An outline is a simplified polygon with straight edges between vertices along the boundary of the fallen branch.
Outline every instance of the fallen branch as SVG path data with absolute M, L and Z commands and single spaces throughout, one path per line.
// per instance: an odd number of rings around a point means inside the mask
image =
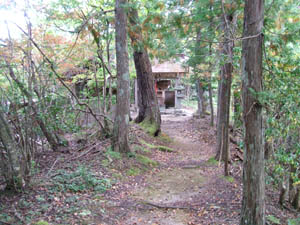
M 89 149 L 78 156 L 72 158 L 66 161 L 67 162 L 74 160 L 76 160 L 86 155 L 99 145 L 104 143 L 102 142 L 99 143 L 95 145 L 92 145 Z
M 151 206 L 156 208 L 163 209 L 180 209 L 193 210 L 197 211 L 200 210 L 192 207 L 185 206 L 187 207 L 184 206 L 180 206 L 168 205 L 162 205 L 155 203 L 145 201 L 141 201 L 143 202 L 139 202 L 142 204 Z
M 58 157 L 54 162 L 50 169 L 46 175 L 47 178 L 53 169 L 55 165 L 59 159 Z

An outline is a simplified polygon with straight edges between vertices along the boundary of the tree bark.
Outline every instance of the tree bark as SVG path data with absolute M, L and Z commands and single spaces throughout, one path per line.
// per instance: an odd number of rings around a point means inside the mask
M 227 37 L 230 37 L 229 25 L 231 26 L 234 22 L 232 15 L 227 15 L 227 13 L 224 17 L 223 21 L 225 33 L 224 38 L 224 42 L 222 45 L 222 53 L 226 59 L 227 62 L 223 65 L 222 64 L 220 75 L 221 75 L 221 79 L 219 83 L 218 108 L 217 138 L 217 149 L 216 160 L 222 160 L 227 163 L 230 159 L 229 154 L 229 131 L 228 133 L 230 110 L 231 87 L 233 67 L 232 63 L 233 57 L 233 49 L 234 43 Z M 224 25 L 228 22 L 230 24 Z
M 199 78 L 198 78 L 196 82 L 197 96 L 198 104 L 197 115 L 198 113 L 200 118 L 204 118 L 205 117 L 206 107 L 204 93 L 203 83 L 201 82 Z
M 242 101 L 241 100 L 239 88 L 236 88 L 233 92 L 233 105 L 234 121 L 234 127 L 235 129 L 240 128 L 242 123 L 241 112 Z
M 4 148 L 5 153 L 0 150 L 1 168 L 1 172 L 5 179 L 7 189 L 19 189 L 24 187 L 26 181 L 24 171 L 24 164 L 27 163 L 25 158 L 21 160 L 22 154 L 23 156 L 21 149 L 17 145 L 13 137 L 9 126 L 4 118 L 4 114 L 0 108 L 0 141 Z
M 263 37 L 262 32 L 264 16 L 264 0 L 245 0 L 244 19 L 244 26 L 242 48 L 242 83 L 243 115 L 245 132 L 244 143 L 243 180 L 243 195 L 241 217 L 241 225 L 265 225 L 265 186 L 264 163 L 263 133 L 262 118 L 262 107 L 257 98 L 257 93 L 262 92 L 262 49 Z
M 214 109 L 213 104 L 212 87 L 212 64 L 213 63 L 209 62 L 209 72 L 210 74 L 208 87 L 209 97 L 209 101 L 210 107 L 211 119 L 210 124 L 213 128 L 214 124 Z M 209 44 L 209 54 L 211 57 L 212 53 L 212 44 Z
M 123 153 L 127 153 L 130 152 L 130 149 L 128 141 L 129 119 L 130 117 L 129 113 L 130 85 L 129 68 L 129 64 L 127 42 L 127 18 L 126 14 L 124 10 L 124 5 L 128 2 L 125 0 L 116 0 L 115 14 L 115 18 L 116 24 L 115 23 L 116 34 L 116 48 L 117 70 L 117 89 L 118 87 L 117 96 L 117 100 L 116 115 L 114 123 L 113 131 L 112 146 L 113 150 Z
M 154 78 L 152 73 L 152 69 L 147 50 L 143 44 L 143 40 L 142 31 L 140 26 L 138 22 L 138 14 L 137 9 L 131 8 L 130 12 L 129 21 L 131 25 L 130 28 L 129 35 L 131 39 L 131 43 L 134 50 L 134 60 L 137 78 L 138 102 L 138 107 L 139 109 L 137 118 L 134 121 L 138 123 L 145 122 L 156 129 L 151 129 L 151 134 L 155 136 L 158 135 L 161 130 L 161 117 L 157 99 L 154 86 L 155 85 Z

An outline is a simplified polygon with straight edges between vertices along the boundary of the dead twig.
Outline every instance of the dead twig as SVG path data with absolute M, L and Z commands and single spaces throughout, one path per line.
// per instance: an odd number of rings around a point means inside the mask
M 59 159 L 60 158 L 56 158 L 56 159 L 50 169 L 46 175 L 47 178 L 51 172 Z

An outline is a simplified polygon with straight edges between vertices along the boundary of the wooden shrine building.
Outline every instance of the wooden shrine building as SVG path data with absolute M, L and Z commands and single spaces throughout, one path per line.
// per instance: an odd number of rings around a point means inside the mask
M 167 61 L 167 62 L 160 63 L 157 61 L 155 61 L 152 68 L 153 75 L 155 79 L 155 88 L 159 104 L 161 109 L 169 108 L 173 107 L 176 109 L 181 109 L 181 100 L 185 97 L 184 92 L 184 88 L 181 84 L 181 78 L 188 75 L 188 69 L 184 68 L 180 63 L 176 62 Z

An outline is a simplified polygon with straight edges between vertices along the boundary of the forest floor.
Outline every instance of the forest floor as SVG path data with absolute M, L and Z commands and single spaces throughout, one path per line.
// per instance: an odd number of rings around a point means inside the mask
M 0 193 L 0 224 L 28 224 L 45 225 L 49 224 L 126 225 L 190 225 L 194 224 L 227 225 L 239 224 L 242 193 L 242 163 L 237 160 L 230 164 L 230 177 L 223 177 L 223 165 L 214 160 L 215 150 L 215 128 L 209 125 L 209 117 L 198 119 L 192 117 L 192 113 L 188 110 L 186 116 L 162 115 L 162 135 L 156 138 L 150 137 L 137 125 L 132 124 L 130 139 L 133 152 L 125 157 L 111 151 L 109 145 L 109 140 L 97 141 L 86 141 L 83 134 L 78 135 L 75 142 L 74 135 L 70 135 L 69 153 L 40 152 L 34 170 L 35 175 L 30 188 L 25 192 L 17 194 Z M 266 201 L 266 212 L 269 224 L 288 224 L 287 219 L 297 217 L 297 213 L 282 207 L 278 205 L 278 192 L 268 187 Z M 236 147 L 231 144 L 231 150 Z

